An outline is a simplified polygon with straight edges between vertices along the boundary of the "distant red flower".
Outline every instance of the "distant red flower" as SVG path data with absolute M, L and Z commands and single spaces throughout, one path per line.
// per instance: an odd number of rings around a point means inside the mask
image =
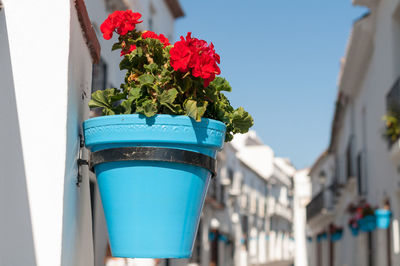
M 138 20 L 141 18 L 141 14 L 136 12 L 132 12 L 130 9 L 125 11 L 116 11 L 109 15 L 107 19 L 101 24 L 100 29 L 103 34 L 104 39 L 109 40 L 113 36 L 113 32 L 116 31 L 120 35 L 126 35 L 130 31 L 134 30 L 137 24 L 142 23 Z
M 142 38 L 145 39 L 149 38 L 156 39 L 160 40 L 160 41 L 164 46 L 164 48 L 169 45 L 170 45 L 169 40 L 162 34 L 158 35 L 155 33 L 151 31 L 147 31 L 143 33 L 142 34 Z
M 221 73 L 220 69 L 218 65 L 216 65 L 220 63 L 220 57 L 215 51 L 213 44 L 208 45 L 206 41 L 191 37 L 191 33 L 189 32 L 186 37 L 186 39 L 181 36 L 181 40 L 175 43 L 173 48 L 171 48 L 170 52 L 171 58 L 170 63 L 175 71 L 186 72 L 190 70 L 194 77 L 199 77 L 203 78 L 204 82 L 204 86 L 207 87 L 215 78 L 215 76 Z

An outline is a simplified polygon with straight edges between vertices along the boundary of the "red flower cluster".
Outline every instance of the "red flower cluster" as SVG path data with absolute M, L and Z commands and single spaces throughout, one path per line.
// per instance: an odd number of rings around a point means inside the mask
M 137 24 L 141 23 L 143 21 L 139 21 L 141 14 L 136 12 L 135 13 L 130 10 L 124 11 L 116 11 L 109 15 L 107 19 L 101 24 L 100 29 L 103 34 L 104 39 L 108 40 L 112 37 L 114 30 L 120 35 L 126 35 L 130 31 L 134 30 Z
M 206 41 L 191 37 L 191 33 L 189 32 L 186 37 L 186 39 L 181 36 L 181 40 L 175 43 L 173 48 L 171 48 L 170 53 L 170 63 L 175 71 L 186 72 L 190 71 L 194 77 L 200 77 L 204 79 L 204 86 L 207 87 L 215 78 L 215 76 L 221 73 L 220 69 L 216 63 L 220 64 L 220 57 L 215 51 L 213 44 L 208 45 Z
M 165 47 L 170 45 L 168 38 L 167 38 L 162 34 L 158 35 L 155 33 L 151 31 L 147 31 L 143 33 L 142 33 L 141 37 L 144 39 L 150 38 L 154 39 L 158 39 L 164 45 L 164 49 Z

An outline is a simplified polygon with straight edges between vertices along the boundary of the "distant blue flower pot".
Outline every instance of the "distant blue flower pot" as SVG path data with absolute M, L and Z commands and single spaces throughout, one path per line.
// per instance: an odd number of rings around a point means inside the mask
M 359 232 L 359 228 L 358 227 L 354 227 L 350 226 L 349 227 L 350 230 L 352 235 L 354 236 L 358 236 Z
M 215 240 L 215 233 L 214 232 L 210 232 L 208 236 L 209 240 L 210 242 L 211 240 L 211 242 Z
M 340 240 L 341 239 L 343 235 L 343 231 L 338 231 L 332 234 L 331 235 L 330 237 L 332 242 L 336 242 Z
M 389 227 L 391 219 L 391 212 L 390 210 L 382 209 L 377 209 L 376 211 L 375 209 L 376 223 L 377 227 L 381 229 L 386 229 Z
M 326 233 L 322 233 L 322 234 L 317 235 L 317 242 L 321 242 L 322 240 L 326 240 L 327 238 L 327 234 Z
M 376 228 L 376 219 L 375 215 L 369 215 L 359 220 L 359 226 L 361 231 L 366 232 L 371 232 L 375 230 Z
M 307 241 L 311 243 L 313 239 L 312 237 L 308 236 L 307 239 Z
M 228 240 L 227 236 L 221 234 L 219 235 L 218 236 L 218 240 L 222 242 L 227 243 L 228 241 Z
M 125 156 L 137 156 L 133 154 L 119 154 L 117 161 L 109 160 L 94 166 L 105 215 L 111 247 L 112 255 L 116 257 L 145 258 L 189 258 L 191 254 L 201 212 L 211 175 L 210 171 L 205 168 L 185 163 L 167 161 L 180 159 L 173 156 L 164 160 L 118 160 Z M 207 119 L 197 122 L 186 116 L 157 115 L 150 118 L 139 115 L 116 115 L 91 118 L 83 123 L 86 146 L 92 151 L 93 160 L 95 152 L 110 149 L 132 147 L 151 147 L 173 149 L 189 151 L 215 158 L 217 153 L 223 146 L 226 128 L 223 123 L 215 120 Z

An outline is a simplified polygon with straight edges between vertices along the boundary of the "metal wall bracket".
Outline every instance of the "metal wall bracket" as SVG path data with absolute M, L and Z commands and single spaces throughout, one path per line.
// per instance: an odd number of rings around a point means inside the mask
M 79 153 L 77 161 L 78 168 L 77 181 L 76 185 L 77 185 L 79 188 L 82 181 L 81 166 L 86 165 L 88 166 L 89 165 L 89 161 L 88 160 L 83 158 L 83 151 L 85 147 L 84 143 L 84 139 L 82 134 L 79 134 Z

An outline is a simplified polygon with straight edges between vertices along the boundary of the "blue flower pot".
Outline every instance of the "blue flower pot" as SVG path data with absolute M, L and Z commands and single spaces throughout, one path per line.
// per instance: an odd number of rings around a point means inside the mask
M 227 236 L 221 234 L 218 236 L 218 240 L 225 243 L 228 243 L 228 239 Z
M 334 242 L 335 242 L 339 241 L 342 237 L 343 233 L 343 231 L 339 231 L 337 232 L 336 232 L 332 234 L 331 235 L 331 241 Z
M 359 228 L 357 228 L 349 226 L 349 228 L 351 232 L 352 235 L 354 236 L 358 236 L 359 230 Z
M 322 240 L 326 240 L 327 238 L 327 234 L 326 233 L 322 233 L 322 234 L 317 235 L 317 242 L 321 242 Z
M 211 242 L 215 240 L 215 233 L 213 232 L 209 232 L 208 236 L 209 240 L 210 242 L 211 240 Z
M 112 161 L 99 164 L 94 166 L 105 215 L 112 254 L 116 257 L 145 258 L 190 258 L 198 226 L 201 212 L 211 175 L 210 171 L 204 168 L 192 165 L 173 162 L 153 161 Z M 119 115 L 98 117 L 87 120 L 83 123 L 86 146 L 93 152 L 106 149 L 126 147 L 150 147 L 179 149 L 203 154 L 215 158 L 217 153 L 223 146 L 226 128 L 223 123 L 215 120 L 207 119 L 197 122 L 186 116 L 157 115 L 150 118 L 134 114 L 132 115 Z
M 389 227 L 391 219 L 391 212 L 390 210 L 382 209 L 377 209 L 376 211 L 375 209 L 376 222 L 376 226 L 381 229 L 386 229 Z
M 369 215 L 359 220 L 359 226 L 361 231 L 366 232 L 371 232 L 375 230 L 376 228 L 376 217 L 373 215 Z

